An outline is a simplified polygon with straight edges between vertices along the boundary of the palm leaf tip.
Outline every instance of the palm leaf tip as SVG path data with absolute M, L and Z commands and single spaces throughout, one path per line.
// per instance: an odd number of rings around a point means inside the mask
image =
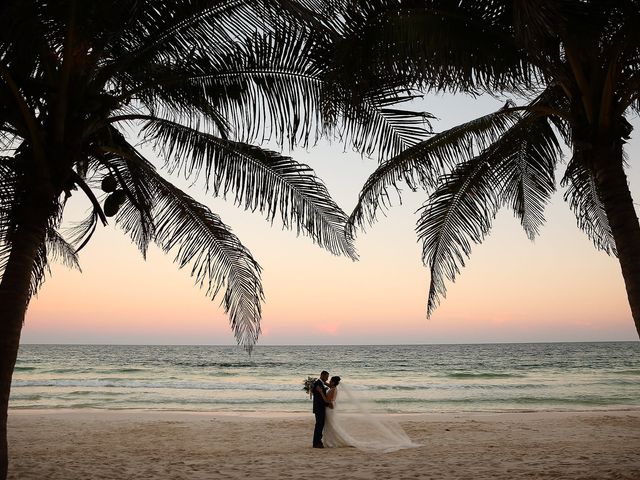
M 496 177 L 485 155 L 481 154 L 467 162 L 462 163 L 450 174 L 443 176 L 441 185 L 434 191 L 421 211 L 416 227 L 418 238 L 423 244 L 423 263 L 430 268 L 431 277 L 427 307 L 427 317 L 430 317 L 442 298 L 446 297 L 446 280 L 454 281 L 470 255 L 473 244 L 481 243 L 490 230 L 494 218 L 498 210 L 500 203 L 495 191 Z

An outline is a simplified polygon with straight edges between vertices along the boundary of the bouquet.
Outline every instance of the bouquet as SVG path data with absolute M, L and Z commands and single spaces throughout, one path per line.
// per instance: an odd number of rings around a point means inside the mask
M 303 381 L 303 389 L 310 397 L 311 398 L 313 394 L 313 387 L 315 383 L 317 380 L 317 378 L 309 376 L 306 380 Z

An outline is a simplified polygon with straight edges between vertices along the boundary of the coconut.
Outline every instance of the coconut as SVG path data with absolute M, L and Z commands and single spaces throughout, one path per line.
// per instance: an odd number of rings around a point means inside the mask
M 105 200 L 104 205 L 104 212 L 107 217 L 111 217 L 117 214 L 120 207 L 124 202 L 126 198 L 126 195 L 124 191 L 119 189 L 110 194 Z
M 103 178 L 101 186 L 102 190 L 107 193 L 112 192 L 117 188 L 118 184 L 117 179 L 112 175 L 108 175 Z

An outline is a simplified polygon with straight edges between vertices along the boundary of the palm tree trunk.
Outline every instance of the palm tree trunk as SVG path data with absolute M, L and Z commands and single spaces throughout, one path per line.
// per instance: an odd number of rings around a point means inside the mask
M 11 383 L 19 346 L 21 332 L 31 292 L 32 273 L 38 250 L 44 240 L 49 209 L 36 208 L 32 199 L 31 205 L 23 205 L 20 225 L 11 239 L 12 247 L 0 285 L 0 480 L 5 480 L 8 473 L 8 454 L 7 431 L 8 407 Z
M 607 147 L 595 148 L 592 152 L 595 178 L 614 239 L 630 306 L 637 332 L 640 336 L 640 225 L 636 214 L 623 165 L 622 146 L 614 144 Z

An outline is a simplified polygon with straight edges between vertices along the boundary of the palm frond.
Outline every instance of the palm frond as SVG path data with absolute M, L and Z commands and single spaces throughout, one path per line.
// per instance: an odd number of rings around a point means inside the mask
M 102 146 L 94 153 L 95 167 L 96 171 L 101 172 L 103 177 L 109 175 L 114 176 L 117 181 L 118 189 L 122 189 L 126 196 L 126 200 L 120 207 L 116 216 L 116 222 L 131 238 L 145 259 L 148 247 L 155 235 L 155 226 L 152 213 L 154 201 L 151 189 L 146 183 L 146 172 L 156 169 L 116 130 L 111 129 L 112 144 Z
M 547 117 L 527 112 L 479 155 L 457 166 L 452 173 L 442 177 L 442 182 L 430 197 L 421 214 L 416 230 L 423 245 L 423 262 L 430 267 L 431 277 L 426 314 L 430 316 L 446 293 L 445 280 L 454 281 L 470 254 L 473 243 L 480 244 L 489 232 L 496 213 L 503 204 L 510 205 L 531 240 L 536 235 L 544 221 L 544 208 L 555 188 L 554 169 L 561 155 L 561 150 Z
M 346 215 L 331 198 L 325 186 L 310 167 L 274 152 L 250 145 L 223 139 L 171 122 L 159 119 L 147 123 L 142 131 L 147 138 L 160 148 L 170 172 L 182 172 L 187 179 L 203 171 L 207 185 L 215 195 L 225 195 L 232 190 L 236 203 L 248 210 L 257 210 L 265 214 L 268 220 L 273 221 L 277 213 L 286 227 L 309 236 L 320 246 L 337 255 L 344 254 L 355 260 L 356 254 L 350 238 L 345 233 Z
M 158 116 L 198 128 L 205 128 L 222 137 L 228 137 L 233 127 L 227 116 L 228 112 L 221 111 L 217 106 L 215 96 L 226 95 L 224 91 L 213 92 L 206 90 L 198 80 L 203 76 L 199 73 L 192 73 L 193 68 L 186 68 L 182 65 L 176 66 L 172 65 L 169 69 L 159 69 L 155 72 L 143 71 L 139 72 L 142 78 L 134 86 L 132 91 L 122 92 L 121 99 L 126 102 L 129 96 L 134 96 L 136 113 L 132 112 L 131 106 L 125 103 L 121 109 L 114 112 L 114 118 L 134 118 L 136 114 Z M 195 63 L 193 59 L 189 59 L 189 65 Z
M 448 92 L 490 90 L 494 91 L 517 90 L 524 84 L 529 84 L 536 78 L 537 72 L 531 65 L 524 61 L 524 57 L 513 41 L 509 21 L 509 10 L 503 2 L 487 2 L 442 0 L 416 1 L 373 0 L 359 3 L 352 8 L 346 17 L 344 38 L 338 45 L 335 57 L 343 64 L 347 76 L 369 69 L 371 64 L 378 65 L 379 73 L 396 72 L 402 73 L 414 85 L 419 85 L 425 88 Z
M 216 135 L 225 137 L 228 129 L 236 140 L 248 142 L 272 139 L 281 144 L 308 146 L 323 136 L 336 134 L 368 156 L 378 149 L 381 158 L 397 153 L 423 137 L 429 116 L 423 113 L 404 112 L 388 106 L 412 97 L 408 82 L 400 74 L 371 75 L 360 82 L 336 74 L 335 66 L 326 62 L 331 53 L 331 36 L 325 27 L 316 32 L 294 22 L 286 27 L 277 21 L 278 27 L 274 32 L 268 26 L 250 35 L 240 34 L 231 41 L 216 41 L 208 48 L 191 49 L 187 59 L 185 40 L 173 39 L 159 50 L 170 57 L 170 62 L 164 56 L 128 65 L 126 70 L 112 72 L 112 82 L 124 91 L 117 97 L 120 101 L 133 95 L 150 114 L 198 128 L 198 121 L 211 122 L 217 129 Z M 228 28 L 243 9 L 237 2 L 228 2 L 234 13 L 220 21 Z M 255 5 L 256 11 L 282 3 L 287 10 L 296 11 L 289 1 L 274 0 L 265 6 Z M 201 20 L 206 24 L 212 21 L 207 12 Z M 180 50 L 181 56 L 173 56 L 173 50 Z M 168 16 L 170 24 L 178 21 Z
M 305 146 L 318 140 L 322 134 L 323 121 L 321 115 L 323 98 L 322 81 L 322 66 L 313 61 L 313 51 L 316 47 L 313 37 L 301 29 L 291 27 L 271 35 L 255 35 L 243 42 L 235 42 L 235 49 L 219 57 L 214 64 L 202 65 L 199 72 L 193 74 L 188 81 L 205 93 L 208 101 L 231 123 L 235 139 L 247 142 L 272 138 L 280 145 L 287 144 L 291 147 L 297 144 Z
M 32 268 L 30 282 L 29 297 L 36 295 L 46 279 L 47 275 L 51 275 L 50 262 L 50 256 L 53 258 L 59 258 L 69 267 L 79 266 L 73 247 L 65 242 L 57 233 L 57 229 L 60 223 L 62 210 L 60 210 L 48 219 L 48 224 L 45 229 L 43 240 L 36 252 Z
M 190 273 L 200 287 L 206 288 L 206 293 L 213 298 L 224 288 L 222 304 L 229 318 L 237 342 L 250 351 L 257 340 L 260 330 L 261 304 L 263 293 L 260 277 L 261 268 L 240 241 L 221 220 L 218 216 L 160 176 L 153 165 L 138 151 L 121 139 L 117 146 L 103 149 L 109 156 L 101 160 L 108 164 L 112 172 L 117 171 L 121 186 L 126 186 L 126 200 L 116 216 L 116 223 L 140 242 L 146 252 L 146 243 L 151 239 L 167 253 L 175 253 L 174 259 L 180 268 L 190 267 Z
M 346 107 L 343 116 L 340 139 L 343 143 L 351 143 L 355 149 L 365 155 L 372 156 L 377 152 L 378 158 L 382 159 L 397 155 L 421 141 L 426 137 L 431 130 L 430 120 L 436 118 L 427 112 L 416 112 L 385 107 L 377 103 L 381 101 L 368 95 L 364 98 L 346 99 L 347 103 L 356 102 L 356 103 Z M 395 94 L 391 93 L 386 99 L 393 98 Z
M 219 217 L 158 175 L 154 170 L 147 170 L 146 179 L 155 200 L 153 214 L 156 227 L 155 242 L 166 252 L 175 252 L 175 260 L 181 269 L 191 264 L 190 272 L 200 287 L 206 286 L 207 294 L 215 297 L 221 288 L 226 287 L 222 303 L 225 311 L 229 316 L 231 326 L 238 343 L 250 351 L 257 340 L 260 332 L 261 304 L 263 293 L 260 277 L 261 268 L 235 235 L 222 222 Z
M 75 251 L 76 254 L 84 248 L 92 237 L 95 232 L 98 223 L 99 217 L 95 210 L 92 210 L 83 220 L 73 223 L 65 229 L 65 233 L 69 239 L 70 244 L 74 245 Z
M 413 191 L 418 187 L 429 189 L 434 187 L 439 176 L 459 162 L 468 161 L 493 142 L 520 118 L 520 113 L 509 108 L 513 105 L 509 103 L 505 108 L 437 134 L 427 140 L 407 149 L 399 155 L 381 164 L 368 179 L 360 193 L 357 204 L 349 218 L 348 227 L 352 235 L 357 227 L 363 227 L 365 223 L 372 224 L 376 221 L 378 212 L 391 206 L 389 189 L 393 186 L 400 195 L 397 183 L 406 182 Z
M 62 237 L 59 232 L 53 229 L 48 229 L 46 237 L 46 241 L 47 249 L 46 247 L 47 256 L 61 261 L 66 266 L 70 268 L 74 268 L 81 272 L 81 270 L 76 248 Z
M 539 0 L 535 4 L 524 0 L 517 0 L 513 2 L 512 13 L 514 32 L 519 44 L 527 49 L 528 54 L 538 57 L 545 55 L 549 49 L 558 48 L 558 34 L 567 32 L 567 24 L 576 17 L 570 18 L 565 7 L 570 2 L 560 2 L 552 0 Z
M 14 243 L 16 233 L 21 226 L 20 215 L 20 208 L 24 201 L 24 196 L 28 194 L 21 185 L 22 175 L 18 159 L 14 157 L 0 157 L 0 273 L 4 274 Z M 43 241 L 37 250 L 32 269 L 29 292 L 29 297 L 35 295 L 45 280 L 46 274 L 50 273 L 49 264 L 49 256 L 61 259 L 65 265 L 80 268 L 71 246 L 60 237 L 56 230 L 61 218 L 62 207 L 58 204 L 55 208 L 54 214 L 49 217 Z
M 304 29 L 290 27 L 271 35 L 257 35 L 243 43 L 238 43 L 236 49 L 212 63 L 203 61 L 193 74 L 184 78 L 200 92 L 205 92 L 209 104 L 232 124 L 236 139 L 247 142 L 269 138 L 281 144 L 308 146 L 323 136 L 336 134 L 360 152 L 370 155 L 377 151 L 382 158 L 397 153 L 424 138 L 431 116 L 422 112 L 417 113 L 388 107 L 413 97 L 404 80 L 385 77 L 384 82 L 359 84 L 352 79 L 339 79 L 323 61 L 326 55 L 318 39 Z M 150 94 L 161 88 L 162 84 L 149 90 Z M 339 80 L 349 83 L 340 86 Z M 179 86 L 184 90 L 184 81 Z
M 544 221 L 544 209 L 555 189 L 554 170 L 561 156 L 561 149 L 554 132 L 545 116 L 527 114 L 488 149 L 487 154 L 501 159 L 496 174 L 501 180 L 503 187 L 500 195 L 503 202 L 510 206 L 521 223 L 528 237 L 533 241 Z
M 585 232 L 592 241 L 597 249 L 605 252 L 609 255 L 617 255 L 615 243 L 603 204 L 600 198 L 593 173 L 586 168 L 578 150 L 574 154 L 574 158 L 570 161 L 561 183 L 562 187 L 568 187 L 563 198 L 568 202 L 576 217 L 578 227 Z
M 124 19 L 120 26 L 113 28 L 115 34 L 109 35 L 109 40 L 104 48 L 114 60 L 105 63 L 101 76 L 106 80 L 116 73 L 125 72 L 132 66 L 151 63 L 156 59 L 163 63 L 181 58 L 185 52 L 193 51 L 195 45 L 219 49 L 235 40 L 251 34 L 264 23 L 256 14 L 249 3 L 239 0 L 224 0 L 216 2 L 195 2 L 188 0 L 177 0 L 171 2 L 155 3 L 152 9 L 146 2 L 135 5 L 130 9 L 128 18 Z
M 271 0 L 267 2 L 262 2 L 265 7 L 262 14 L 272 22 L 298 23 L 316 32 L 332 35 L 334 32 L 339 31 L 342 24 L 342 16 L 350 0 Z M 275 13 L 276 19 L 272 18 Z
M 47 257 L 47 251 L 46 244 L 42 243 L 36 254 L 33 264 L 31 275 L 31 279 L 29 291 L 29 297 L 36 295 L 43 284 L 46 278 L 47 273 L 50 273 L 49 265 Z
M 15 206 L 19 176 L 16 159 L 12 157 L 3 157 L 0 157 L 0 272 L 4 272 L 5 267 L 11 250 L 11 233 L 15 227 L 16 220 L 13 214 Z
M 431 315 L 440 302 L 440 298 L 446 297 L 446 289 L 445 280 L 455 281 L 457 275 L 465 264 L 465 259 L 470 255 L 472 243 L 481 243 L 489 231 L 500 204 L 496 189 L 497 179 L 487 156 L 482 154 L 458 165 L 452 173 L 444 176 L 440 185 L 433 193 L 421 211 L 416 230 L 419 239 L 423 244 L 423 261 L 430 269 L 431 278 L 427 306 L 427 317 Z
M 640 52 L 639 50 L 633 70 L 627 74 L 627 78 L 622 86 L 620 94 L 621 100 L 620 102 L 623 109 L 629 108 L 633 109 L 636 114 L 640 114 Z

